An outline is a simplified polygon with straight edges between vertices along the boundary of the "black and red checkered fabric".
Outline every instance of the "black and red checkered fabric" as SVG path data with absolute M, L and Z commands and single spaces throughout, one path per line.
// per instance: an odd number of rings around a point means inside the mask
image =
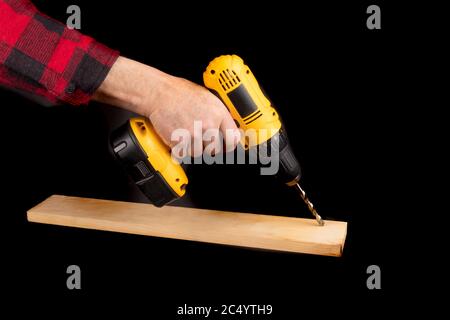
M 75 30 L 70 30 L 63 24 L 39 12 L 29 0 L 0 0 L 0 85 L 42 98 L 51 103 L 68 103 L 74 105 L 86 104 L 103 81 L 119 55 L 117 51 L 110 49 L 91 38 L 82 34 Z

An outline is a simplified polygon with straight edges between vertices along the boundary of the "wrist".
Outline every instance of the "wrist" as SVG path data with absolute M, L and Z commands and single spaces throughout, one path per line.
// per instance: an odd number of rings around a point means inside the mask
M 154 98 L 158 93 L 164 80 L 168 75 L 156 69 L 132 60 L 123 57 L 119 57 L 102 84 L 94 94 L 93 100 L 104 103 L 116 106 L 148 117 L 153 111 L 155 107 Z

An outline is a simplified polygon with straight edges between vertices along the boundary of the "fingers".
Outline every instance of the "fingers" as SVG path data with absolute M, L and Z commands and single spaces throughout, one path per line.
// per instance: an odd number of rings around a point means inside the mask
M 225 148 L 226 152 L 230 152 L 234 150 L 238 144 L 240 140 L 241 136 L 241 134 L 230 114 L 226 111 L 225 114 L 220 125 L 220 131 L 221 131 L 224 138 L 224 140 Z
M 154 103 L 160 106 L 153 111 L 149 117 L 156 131 L 167 144 L 173 149 L 176 147 L 180 150 L 187 152 L 181 152 L 183 155 L 188 154 L 193 158 L 201 157 L 205 151 L 211 155 L 223 152 L 229 152 L 235 149 L 240 140 L 240 133 L 234 121 L 221 100 L 214 95 L 205 88 L 192 83 L 189 81 L 181 78 L 169 77 L 169 81 L 165 85 L 157 94 Z M 208 137 L 204 135 L 209 131 L 215 132 Z
M 234 121 L 228 113 L 221 111 L 217 113 L 212 112 L 209 114 L 209 118 L 194 122 L 191 139 L 190 153 L 192 157 L 200 157 L 204 153 L 211 155 L 217 154 L 223 151 L 230 152 L 235 149 L 240 140 L 240 133 Z
M 236 123 L 231 116 L 227 108 L 219 98 L 209 92 L 213 100 L 214 98 L 215 105 L 219 111 L 220 121 L 219 129 L 222 134 L 223 138 L 224 145 L 224 149 L 226 152 L 230 152 L 234 150 L 237 146 L 239 142 L 241 137 L 241 133 L 236 124 Z
M 208 156 L 213 156 L 222 152 L 223 148 L 222 147 L 223 139 L 221 134 L 220 133 L 219 128 L 214 128 L 216 129 L 209 129 L 204 132 L 203 137 L 204 150 L 204 154 Z
M 201 123 L 194 123 L 193 135 L 191 139 L 191 156 L 195 158 L 197 157 L 201 157 L 203 153 L 203 132 L 202 128 Z

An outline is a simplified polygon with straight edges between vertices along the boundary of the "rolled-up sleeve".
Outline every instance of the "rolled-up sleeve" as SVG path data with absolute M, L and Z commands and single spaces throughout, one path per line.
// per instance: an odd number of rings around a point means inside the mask
M 96 90 L 104 80 L 119 55 L 118 51 L 110 49 L 88 36 L 84 35 L 77 31 L 68 29 L 65 25 L 39 12 L 29 0 L 0 0 L 0 85 L 42 98 L 51 103 L 66 103 L 74 105 L 87 104 Z

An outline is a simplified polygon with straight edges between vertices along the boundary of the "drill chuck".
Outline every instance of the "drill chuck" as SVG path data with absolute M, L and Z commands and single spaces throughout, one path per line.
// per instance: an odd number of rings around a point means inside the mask
M 301 167 L 294 154 L 283 126 L 281 129 L 268 140 L 258 146 L 259 150 L 259 156 L 262 161 L 266 157 L 270 157 L 272 161 L 276 159 L 279 163 L 279 169 L 276 176 L 282 183 L 292 186 L 296 184 L 301 179 Z M 278 152 L 278 158 L 272 156 L 274 152 Z

